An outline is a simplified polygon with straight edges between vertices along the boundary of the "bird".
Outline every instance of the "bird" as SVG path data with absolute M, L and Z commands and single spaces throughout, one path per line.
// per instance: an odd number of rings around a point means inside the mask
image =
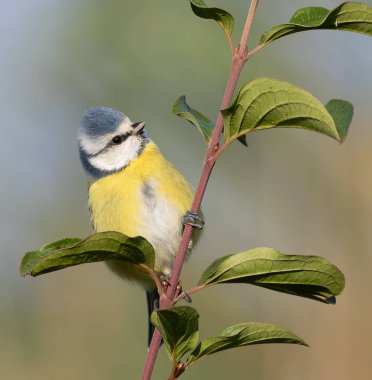
M 150 242 L 155 252 L 155 271 L 164 274 L 165 278 L 170 276 L 172 266 L 179 247 L 185 223 L 191 224 L 195 229 L 188 251 L 191 251 L 193 242 L 197 239 L 196 229 L 201 229 L 204 222 L 197 214 L 190 212 L 194 196 L 194 190 L 184 177 L 163 155 L 157 145 L 153 142 L 145 128 L 145 122 L 132 122 L 124 113 L 106 106 L 99 106 L 88 109 L 83 115 L 78 130 L 78 145 L 80 160 L 88 180 L 88 200 L 94 232 L 117 231 L 131 237 L 142 236 Z M 145 290 L 149 317 L 158 303 L 159 295 L 154 283 L 149 276 L 141 267 L 122 261 L 107 261 L 107 265 L 119 277 L 141 285 Z M 150 343 L 154 328 L 149 321 L 148 344 Z

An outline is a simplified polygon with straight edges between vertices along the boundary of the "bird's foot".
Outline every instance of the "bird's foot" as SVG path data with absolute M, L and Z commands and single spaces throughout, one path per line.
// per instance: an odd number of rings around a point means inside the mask
M 183 290 L 182 286 L 181 281 L 179 281 L 176 287 L 175 299 L 176 298 L 181 298 L 188 302 L 189 303 L 193 302 L 192 301 L 191 297 L 184 291 Z
M 197 213 L 191 211 L 187 211 L 182 218 L 182 223 L 185 225 L 189 225 L 194 228 L 200 230 L 202 230 L 204 226 L 205 223 Z
M 179 281 L 176 287 L 175 299 L 181 296 L 181 298 L 182 298 L 189 303 L 193 302 L 192 301 L 191 297 L 185 292 L 183 290 L 182 286 L 181 281 Z M 166 293 L 167 290 L 170 285 L 170 278 L 164 274 L 159 276 L 164 293 Z
M 166 292 L 167 289 L 170 285 L 170 277 L 166 275 L 162 274 L 159 277 L 161 284 L 161 285 Z

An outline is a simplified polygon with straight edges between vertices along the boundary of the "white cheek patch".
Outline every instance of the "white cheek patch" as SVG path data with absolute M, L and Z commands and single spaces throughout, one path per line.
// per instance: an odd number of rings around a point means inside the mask
M 99 137 L 95 137 L 93 138 L 86 135 L 82 136 L 78 137 L 80 144 L 80 145 L 85 152 L 89 155 L 94 155 L 96 154 L 105 148 L 110 141 L 111 141 L 112 137 L 109 135 Z
M 96 156 L 89 157 L 89 162 L 95 167 L 100 170 L 107 171 L 114 171 L 119 170 L 127 165 L 134 159 L 138 156 L 138 153 L 141 148 L 141 138 L 136 136 L 130 136 L 126 141 L 119 145 L 112 145 L 106 150 Z

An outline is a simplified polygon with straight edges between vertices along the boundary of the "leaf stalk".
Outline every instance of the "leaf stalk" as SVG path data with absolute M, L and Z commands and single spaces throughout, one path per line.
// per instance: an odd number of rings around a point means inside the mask
M 174 299 L 174 302 L 175 304 L 182 299 L 186 298 L 186 297 L 203 289 L 204 287 L 205 289 L 205 285 L 199 285 L 186 291 L 181 293 L 181 294 Z

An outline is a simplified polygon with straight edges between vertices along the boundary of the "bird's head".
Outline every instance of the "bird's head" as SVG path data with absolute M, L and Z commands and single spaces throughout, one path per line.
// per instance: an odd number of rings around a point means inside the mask
M 104 106 L 89 108 L 84 114 L 81 121 L 78 134 L 78 139 L 80 158 L 84 168 L 88 176 L 91 180 L 96 180 L 124 168 L 129 165 L 131 161 L 137 158 L 149 140 L 144 128 L 145 122 L 132 123 L 128 117 L 121 112 Z

